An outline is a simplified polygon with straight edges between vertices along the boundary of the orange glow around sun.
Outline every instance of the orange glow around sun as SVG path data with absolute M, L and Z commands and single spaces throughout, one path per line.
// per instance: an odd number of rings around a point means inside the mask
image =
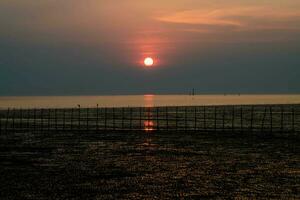
M 148 57 L 144 59 L 144 62 L 145 66 L 149 67 L 153 65 L 154 64 L 154 60 L 150 57 Z

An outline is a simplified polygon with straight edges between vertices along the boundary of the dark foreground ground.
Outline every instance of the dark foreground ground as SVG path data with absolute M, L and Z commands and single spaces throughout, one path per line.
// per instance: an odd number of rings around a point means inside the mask
M 246 199 L 264 198 L 269 199 L 300 199 L 300 143 L 299 136 L 279 137 L 245 134 L 184 133 L 168 132 L 163 133 L 127 132 L 109 132 L 105 133 L 50 133 L 46 134 L 14 133 L 2 134 L 0 138 L 0 199 L 200 199 L 223 199 L 227 198 Z

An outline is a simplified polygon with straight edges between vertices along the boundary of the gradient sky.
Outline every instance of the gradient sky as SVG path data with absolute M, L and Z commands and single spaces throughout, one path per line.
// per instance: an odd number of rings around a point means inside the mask
M 300 0 L 177 0 L 124 0 L 120 1 L 104 0 L 41 0 L 0 0 L 0 95 L 90 95 L 113 94 L 152 94 L 187 93 L 193 88 L 199 93 L 300 93 Z M 146 56 L 155 58 L 155 66 L 146 69 L 142 63 Z

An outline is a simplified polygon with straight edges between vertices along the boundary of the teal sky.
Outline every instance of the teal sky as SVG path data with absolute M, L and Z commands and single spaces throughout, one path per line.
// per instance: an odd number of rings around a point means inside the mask
M 90 95 L 113 94 L 153 94 L 187 93 L 193 88 L 199 93 L 300 93 L 300 1 L 290 0 L 230 0 L 226 1 L 214 0 L 166 0 L 162 1 L 130 0 L 115 1 L 107 0 L 66 0 L 62 1 L 54 0 L 1 0 L 0 5 L 0 95 Z M 155 64 L 151 67 L 144 67 L 143 60 L 147 57 L 152 57 Z

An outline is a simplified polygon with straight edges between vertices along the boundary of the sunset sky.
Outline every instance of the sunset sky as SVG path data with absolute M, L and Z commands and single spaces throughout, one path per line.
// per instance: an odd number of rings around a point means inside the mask
M 199 93 L 300 93 L 300 0 L 229 0 L 225 1 L 215 0 L 123 0 L 118 1 L 106 0 L 0 0 L 0 95 L 90 95 L 113 94 L 166 94 L 187 93 L 193 88 Z M 143 61 L 147 56 L 153 58 L 154 65 L 146 68 Z

